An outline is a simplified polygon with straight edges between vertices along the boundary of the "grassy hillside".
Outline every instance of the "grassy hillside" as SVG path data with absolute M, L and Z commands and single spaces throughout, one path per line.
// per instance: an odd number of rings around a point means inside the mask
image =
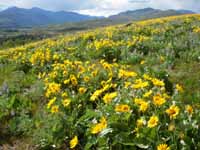
M 43 39 L 54 37 L 54 38 L 59 35 L 64 35 L 75 32 L 94 29 L 98 27 L 102 27 L 119 24 L 125 23 L 129 24 L 131 22 L 135 21 L 148 19 L 169 16 L 173 16 L 185 14 L 192 14 L 193 12 L 185 10 L 167 10 L 165 11 L 157 9 L 148 8 L 131 11 L 123 12 L 116 15 L 105 18 L 101 18 L 91 17 L 90 19 L 85 16 L 81 22 L 71 22 L 60 24 L 56 21 L 56 17 L 59 21 L 59 13 L 60 15 L 65 12 L 58 13 L 54 13 L 58 15 L 51 19 L 54 25 L 50 25 L 50 22 L 48 26 L 44 26 L 48 21 L 45 24 L 46 19 L 38 17 L 42 15 L 44 17 L 43 13 L 47 13 L 52 15 L 53 12 L 43 11 L 38 8 L 34 8 L 30 10 L 26 10 L 17 8 L 11 8 L 3 13 L 5 18 L 10 18 L 7 16 L 11 10 L 12 14 L 10 20 L 7 22 L 13 22 L 11 20 L 19 22 L 17 23 L 13 23 L 5 25 L 5 19 L 1 15 L 2 12 L 0 12 L 0 27 L 2 22 L 5 26 L 0 29 L 0 49 L 4 49 L 18 46 Z M 19 15 L 26 20 L 21 21 L 18 16 L 17 18 L 16 10 L 22 12 L 24 11 L 25 18 Z M 24 24 L 31 24 L 36 23 L 34 26 L 28 27 Z M 70 12 L 68 17 L 64 16 L 65 20 L 66 18 L 70 19 Z M 30 17 L 33 22 L 28 21 Z M 41 20 L 45 22 L 42 26 Z M 88 21 L 82 21 L 86 19 Z M 20 26 L 15 25 L 17 24 L 20 25 Z M 49 15 L 44 15 L 47 16 Z
M 127 150 L 144 149 L 155 150 L 184 149 L 200 149 L 200 127 L 199 123 L 200 115 L 199 109 L 200 105 L 200 42 L 200 15 L 184 15 L 182 16 L 169 17 L 137 22 L 130 24 L 107 27 L 50 39 L 7 50 L 0 51 L 0 131 L 1 139 L 0 143 L 4 148 L 29 149 L 58 149 L 111 150 Z

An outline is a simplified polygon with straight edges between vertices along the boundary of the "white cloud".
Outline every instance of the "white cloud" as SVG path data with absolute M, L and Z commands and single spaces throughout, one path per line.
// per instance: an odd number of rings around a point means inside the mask
M 158 9 L 186 9 L 196 11 L 200 11 L 200 0 L 100 0 L 96 0 L 96 7 L 92 9 L 90 9 L 78 10 L 78 12 L 85 14 L 89 14 L 101 16 L 102 15 L 107 16 L 118 13 L 122 11 L 138 9 L 148 7 L 150 7 Z
M 57 11 L 58 10 L 73 11 L 80 12 L 86 14 L 102 16 L 101 15 L 107 16 L 109 15 L 118 13 L 122 11 L 138 9 L 147 7 L 151 7 L 161 9 L 187 9 L 200 12 L 200 0 L 9 0 L 11 1 L 5 0 L 0 0 L 0 5 L 7 6 L 16 6 L 26 8 L 36 7 L 40 7 L 45 9 Z

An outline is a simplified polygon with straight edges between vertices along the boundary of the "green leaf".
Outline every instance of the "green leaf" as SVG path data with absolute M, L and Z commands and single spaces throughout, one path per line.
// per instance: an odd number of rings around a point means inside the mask
M 97 113 L 92 110 L 87 110 L 85 114 L 85 115 L 82 116 L 79 120 L 79 122 L 84 121 L 84 120 L 92 118 L 97 116 Z
M 89 137 L 87 141 L 88 141 L 84 148 L 84 150 L 91 150 L 91 147 L 96 144 L 97 144 L 97 139 L 94 137 Z
M 113 131 L 113 129 L 111 128 L 107 128 L 105 129 L 100 133 L 100 137 L 102 137 L 109 133 L 112 133 Z
M 148 149 L 149 147 L 149 145 L 140 144 L 136 144 L 136 146 L 142 149 Z

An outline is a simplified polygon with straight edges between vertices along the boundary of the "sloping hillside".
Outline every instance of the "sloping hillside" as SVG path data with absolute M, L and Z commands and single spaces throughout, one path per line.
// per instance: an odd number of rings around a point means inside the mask
M 155 18 L 159 17 L 179 15 L 186 14 L 191 14 L 194 12 L 187 10 L 167 10 L 165 11 L 156 9 L 148 8 L 131 11 L 123 12 L 117 15 L 111 16 L 107 18 L 99 17 L 95 17 L 77 14 L 76 13 L 68 12 L 60 11 L 62 12 L 53 12 L 40 9 L 41 8 L 23 9 L 14 7 L 6 10 L 0 13 L 0 49 L 15 47 L 21 45 L 25 43 L 36 41 L 47 38 L 54 37 L 61 34 L 66 34 L 73 33 L 79 31 L 94 29 L 98 27 L 102 27 L 119 24 L 126 23 L 128 26 L 130 22 L 134 21 L 143 20 L 151 18 Z
M 120 25 L 97 29 L 87 32 L 82 32 L 53 39 L 49 39 L 0 52 L 0 132 L 1 138 L 0 145 L 8 149 L 47 149 L 76 149 L 80 150 L 113 149 L 123 150 L 138 149 L 159 150 L 200 149 L 199 134 L 200 100 L 200 53 L 199 49 L 200 31 L 200 15 L 184 15 L 137 22 L 127 25 Z

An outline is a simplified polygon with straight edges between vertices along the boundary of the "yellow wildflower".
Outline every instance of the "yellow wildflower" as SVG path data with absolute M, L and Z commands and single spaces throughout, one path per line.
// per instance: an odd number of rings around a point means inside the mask
M 128 88 L 131 84 L 131 82 L 125 82 L 125 88 Z
M 59 60 L 59 55 L 58 54 L 54 54 L 53 56 L 53 60 Z
M 62 93 L 62 97 L 67 97 L 68 96 L 67 92 L 63 92 L 65 93 Z
M 143 101 L 140 105 L 140 109 L 139 110 L 144 113 L 144 111 L 145 113 L 148 108 L 149 104 L 147 102 Z
M 65 76 L 69 73 L 65 70 L 63 72 L 64 77 Z
M 191 105 L 187 105 L 186 107 L 186 111 L 191 115 L 193 114 L 193 107 Z
M 118 112 L 130 112 L 130 107 L 127 105 L 118 105 L 116 106 L 115 107 L 115 111 Z
M 71 79 L 67 79 L 66 81 L 65 79 L 63 83 L 65 84 L 69 84 L 70 80 Z
M 102 117 L 100 121 L 101 122 L 96 124 L 92 127 L 91 132 L 92 134 L 96 134 L 100 132 L 107 127 L 107 122 L 105 118 L 106 117 Z
M 161 97 L 158 93 L 157 95 L 153 96 L 153 104 L 157 106 L 161 106 L 162 105 L 166 102 L 165 98 Z
M 136 124 L 138 128 L 142 127 L 145 123 L 145 121 L 141 118 L 137 120 L 136 123 Z
M 104 85 L 104 86 L 102 90 L 103 92 L 109 89 L 110 87 L 111 89 L 112 84 L 108 84 Z
M 197 28 L 193 29 L 193 32 L 198 33 L 200 33 L 200 28 Z
M 159 120 L 157 116 L 151 116 L 148 122 L 148 127 L 151 128 L 152 128 L 158 125 L 158 122 Z
M 137 89 L 144 88 L 150 85 L 149 84 L 147 81 L 142 81 L 142 79 L 138 79 L 134 82 L 136 83 L 132 85 L 132 88 Z
M 89 82 L 90 79 L 89 76 L 85 76 L 84 79 L 85 82 Z
M 176 84 L 176 88 L 178 92 L 183 92 L 184 91 L 182 86 L 180 84 Z
M 54 83 L 49 83 L 48 86 L 46 94 L 47 98 L 48 97 L 52 94 L 59 93 L 61 89 L 60 90 L 61 85 L 53 82 Z
M 71 100 L 69 99 L 64 99 L 62 103 L 64 107 L 70 106 L 69 105 L 71 102 Z
M 145 64 L 145 61 L 143 59 L 140 63 L 141 65 Z
M 55 102 L 56 100 L 56 97 L 55 97 L 49 101 L 47 105 L 48 110 Z
M 160 144 L 157 146 L 157 150 L 170 150 L 170 147 L 166 144 Z
M 148 74 L 144 74 L 143 77 L 145 80 L 152 80 L 152 79 Z
M 70 141 L 70 148 L 73 149 L 77 146 L 78 142 L 78 137 L 76 136 L 71 140 Z
M 135 98 L 134 102 L 141 107 L 138 109 L 142 112 L 145 112 L 148 108 L 149 105 L 147 101 L 146 103 L 143 99 Z
M 163 96 L 165 99 L 170 99 L 171 97 L 166 93 L 164 93 Z
M 144 93 L 143 97 L 146 98 L 150 97 L 153 92 L 152 91 L 152 90 L 147 91 L 149 92 Z
M 49 72 L 49 77 L 53 79 L 55 79 L 57 77 L 58 73 L 59 72 L 54 71 L 50 73 Z
M 152 81 L 153 85 L 158 86 L 165 86 L 164 82 L 158 79 L 154 78 L 150 81 Z
M 114 93 L 107 93 L 103 98 L 103 100 L 106 104 L 111 102 L 116 96 L 117 98 L 117 92 L 112 92 Z
M 101 88 L 100 90 L 96 90 L 92 95 L 90 98 L 91 101 L 95 101 L 103 92 L 103 90 Z
M 175 119 L 177 115 L 178 115 L 180 110 L 178 106 L 172 105 L 168 110 L 167 108 L 166 112 L 170 117 L 170 119 Z
M 51 112 L 53 113 L 57 113 L 59 110 L 59 106 L 57 105 L 53 106 L 52 105 Z
M 82 87 L 79 88 L 79 93 L 82 94 L 83 94 L 88 90 L 86 88 Z
M 137 105 L 140 105 L 144 100 L 139 98 L 135 98 L 134 101 Z
M 128 78 L 137 76 L 137 73 L 136 73 L 132 71 L 128 71 L 120 69 L 119 72 L 118 77 L 121 78 Z
M 98 70 L 93 71 L 91 74 L 93 77 L 96 77 L 98 73 Z
M 78 82 L 75 76 L 74 75 L 70 75 L 70 80 L 73 86 L 75 86 L 79 83 Z

